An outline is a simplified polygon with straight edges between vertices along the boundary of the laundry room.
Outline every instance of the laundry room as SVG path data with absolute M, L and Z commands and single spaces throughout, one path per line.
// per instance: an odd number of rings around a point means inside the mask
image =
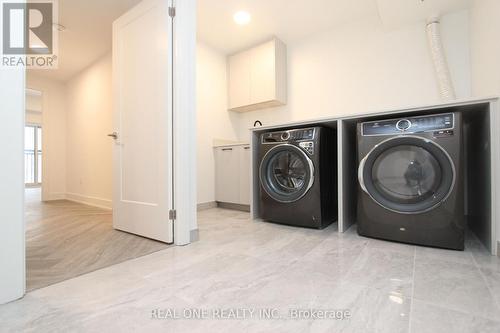
M 496 253 L 499 230 L 495 226 L 494 188 L 490 185 L 496 175 L 493 166 L 498 157 L 495 150 L 496 100 L 487 98 L 493 92 L 480 77 L 486 61 L 485 49 L 476 42 L 486 28 L 477 19 L 481 7 L 475 1 L 417 1 L 404 5 L 392 0 L 362 1 L 363 5 L 339 1 L 312 1 L 305 12 L 294 6 L 278 6 L 279 3 L 220 1 L 198 1 L 197 89 L 198 105 L 198 158 L 204 165 L 198 169 L 198 210 L 217 207 L 250 212 L 253 219 L 286 225 L 321 229 L 330 226 L 325 232 L 345 232 L 354 225 L 360 234 L 370 237 L 415 244 L 463 250 L 466 232 L 471 231 L 491 253 Z M 379 156 L 368 159 L 366 155 L 377 146 L 401 136 L 410 143 L 389 142 Z M 365 229 L 359 220 L 365 209 L 372 218 Z M 425 226 L 421 221 L 438 221 L 433 225 Z M 209 121 L 215 123 L 214 127 L 205 126 Z
M 0 142 L 4 143 L 0 168 L 0 331 L 73 332 L 445 332 L 500 332 L 500 0 L 40 0 L 0 0 L 0 33 L 4 60 L 0 66 Z M 4 68 L 6 59 L 25 59 L 31 55 L 57 61 L 55 68 L 15 66 Z

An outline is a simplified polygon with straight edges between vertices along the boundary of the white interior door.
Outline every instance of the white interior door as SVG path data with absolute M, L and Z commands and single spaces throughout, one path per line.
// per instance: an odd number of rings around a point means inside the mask
M 113 226 L 117 229 L 169 243 L 173 240 L 173 223 L 169 218 L 169 210 L 173 207 L 172 146 L 172 20 L 169 16 L 169 0 L 145 0 L 113 23 L 113 68 L 114 102 L 114 129 L 116 133 L 113 157 L 114 166 L 113 199 Z

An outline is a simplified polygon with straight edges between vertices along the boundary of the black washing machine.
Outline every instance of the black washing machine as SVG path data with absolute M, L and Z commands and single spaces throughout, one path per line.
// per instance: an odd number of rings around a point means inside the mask
M 259 170 L 260 184 L 260 215 L 265 220 L 273 222 L 297 226 L 322 229 L 337 220 L 337 146 L 336 131 L 330 128 L 322 127 L 314 127 L 310 128 L 296 129 L 268 132 L 260 135 L 260 166 Z
M 463 143 L 461 114 L 457 113 L 444 114 L 366 122 L 358 124 L 358 159 L 359 163 L 358 176 L 361 189 L 358 193 L 358 234 L 365 236 L 428 246 L 464 250 L 464 219 Z

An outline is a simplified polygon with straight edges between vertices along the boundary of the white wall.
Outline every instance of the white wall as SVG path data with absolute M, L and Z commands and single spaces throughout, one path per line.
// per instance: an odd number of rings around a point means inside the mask
M 66 93 L 65 84 L 42 77 L 32 72 L 28 71 L 27 76 L 27 87 L 33 89 L 38 90 L 42 92 L 42 133 L 43 133 L 42 148 L 43 153 L 42 196 L 42 200 L 51 200 L 64 199 L 66 190 L 66 163 L 65 159 L 66 153 Z
M 27 91 L 26 96 L 26 102 L 25 100 L 26 106 L 26 110 L 29 110 L 35 112 L 42 112 L 42 97 L 41 95 L 29 93 Z
M 67 82 L 67 130 L 68 134 L 66 159 L 67 163 L 67 198 L 111 208 L 112 192 L 112 140 L 106 136 L 112 129 L 111 70 L 111 55 L 107 55 Z M 213 139 L 237 140 L 237 115 L 227 111 L 226 59 L 224 55 L 201 43 L 197 43 L 197 152 L 198 168 L 197 173 L 198 203 L 215 202 L 215 195 Z
M 42 109 L 43 99 L 41 95 L 29 93 L 27 91 L 26 96 L 25 104 L 26 112 L 25 119 L 25 123 L 29 124 L 33 124 L 42 125 Z
M 257 118 L 267 125 L 283 122 L 338 115 L 358 114 L 394 107 L 424 104 L 439 101 L 439 95 L 430 53 L 428 49 L 424 22 L 412 25 L 396 30 L 385 30 L 378 20 L 366 21 L 351 23 L 351 24 L 315 35 L 301 42 L 288 44 L 288 106 L 241 114 L 238 132 L 241 140 L 248 140 L 249 135 L 248 130 Z M 441 22 L 443 38 L 458 98 L 470 97 L 470 76 L 468 30 L 468 12 L 462 11 L 443 17 Z
M 474 96 L 483 96 L 500 95 L 500 1 L 496 0 L 474 0 L 470 13 L 471 47 L 472 83 L 472 92 Z
M 227 92 L 226 57 L 221 53 L 209 47 L 201 42 L 197 42 L 197 91 L 196 95 L 197 99 L 197 159 L 198 168 L 197 172 L 198 186 L 198 194 L 197 199 L 198 203 L 205 203 L 215 201 L 215 166 L 213 146 L 214 139 L 229 140 L 237 141 L 237 133 L 238 115 L 234 113 L 227 111 Z
M 472 91 L 473 95 L 478 97 L 485 96 L 500 96 L 500 1 L 496 0 L 474 0 L 470 11 L 471 51 L 472 83 Z M 500 224 L 497 220 L 497 239 L 500 243 Z M 496 151 L 496 160 L 500 162 L 500 152 Z M 497 115 L 496 119 L 500 119 Z
M 26 124 L 31 124 L 42 125 L 42 113 L 40 112 L 35 112 L 27 110 L 26 109 L 25 120 Z
M 66 143 L 66 178 L 67 198 L 73 200 L 110 208 L 112 204 L 112 148 L 113 140 L 106 135 L 113 131 L 112 120 L 112 86 L 111 77 L 112 66 L 111 53 L 97 60 L 97 61 L 67 82 L 66 126 L 67 130 Z
M 1 186 L 0 197 L 0 222 L 2 227 L 0 233 L 0 304 L 14 300 L 23 296 L 25 289 L 25 277 L 24 190 L 23 158 L 24 122 L 25 107 L 24 102 L 25 91 L 24 70 L 19 69 L 0 69 L 0 101 L 1 105 L 0 120 L 0 169 L 0 182 Z
M 50 193 L 47 200 L 66 198 L 106 207 L 111 207 L 112 193 L 112 141 L 107 135 L 112 129 L 111 68 L 111 55 L 108 54 L 74 77 L 65 84 L 43 78 L 30 73 L 28 77 L 28 87 L 43 91 L 44 109 L 44 133 L 50 145 L 54 162 L 48 163 L 45 169 L 51 176 L 44 186 Z M 226 56 L 200 42 L 197 45 L 197 113 L 198 203 L 215 202 L 215 179 L 213 144 L 214 139 L 237 141 L 238 115 L 227 110 Z

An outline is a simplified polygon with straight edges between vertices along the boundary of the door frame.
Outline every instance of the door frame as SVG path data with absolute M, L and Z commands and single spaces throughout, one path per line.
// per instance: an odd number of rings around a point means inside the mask
M 182 129 L 173 132 L 174 172 L 174 185 L 173 194 L 175 201 L 176 219 L 174 223 L 174 245 L 186 245 L 197 238 L 197 204 L 196 149 L 196 10 L 196 0 L 171 0 L 176 10 L 174 21 L 174 64 L 173 87 L 173 104 L 174 128 Z
M 41 122 L 40 126 L 42 129 L 42 168 L 41 191 L 41 201 L 55 200 L 56 193 L 51 195 L 50 188 L 50 175 L 47 167 L 50 163 L 50 155 L 51 149 L 49 142 L 49 135 L 46 134 L 50 132 L 51 126 L 49 123 L 50 115 L 50 107 L 49 103 L 50 99 L 50 90 L 46 87 L 42 88 L 38 81 L 36 83 L 32 82 L 28 82 L 27 77 L 25 77 L 25 90 L 29 89 L 41 92 L 41 100 L 42 109 L 41 116 Z M 61 199 L 59 196 L 57 199 Z
M 4 109 L 9 111 L 0 114 L 0 142 L 4 143 L 1 152 L 3 163 L 0 164 L 0 183 L 2 183 L 2 190 L 0 194 L 0 217 L 2 224 L 0 235 L 0 269 L 2 278 L 0 280 L 0 304 L 6 303 L 22 297 L 25 293 L 26 274 L 25 269 L 25 241 L 24 194 L 25 190 L 24 181 L 24 137 L 25 115 L 25 67 L 16 67 L 9 69 L 0 68 L 0 98 L 3 102 Z
M 42 134 L 42 146 L 39 145 L 38 138 L 38 129 L 42 130 L 43 126 L 40 124 L 26 122 L 24 127 L 31 127 L 35 129 L 34 140 L 34 178 L 37 181 L 33 183 L 25 183 L 25 187 L 30 188 L 38 188 L 43 186 L 43 153 L 44 155 L 43 146 L 43 131 Z M 39 149 L 42 153 L 42 162 L 40 167 L 37 156 Z M 40 180 L 38 176 L 41 167 L 42 176 Z M 26 167 L 26 162 L 25 165 Z

